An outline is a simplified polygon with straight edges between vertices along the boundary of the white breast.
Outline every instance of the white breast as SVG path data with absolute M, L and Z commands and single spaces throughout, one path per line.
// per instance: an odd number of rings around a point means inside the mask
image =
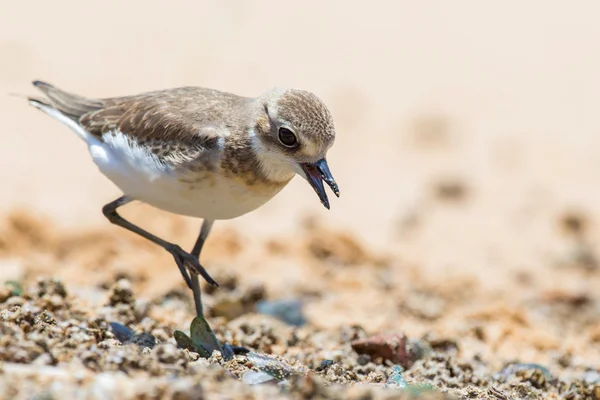
M 103 142 L 96 140 L 88 142 L 91 155 L 101 172 L 120 188 L 125 195 L 164 210 L 177 214 L 210 219 L 231 219 L 252 211 L 265 203 L 284 187 L 266 189 L 246 185 L 242 180 L 226 177 L 219 168 L 208 176 L 184 176 L 169 164 L 163 163 L 151 152 L 133 142 L 120 132 L 115 132 L 109 136 L 105 136 Z

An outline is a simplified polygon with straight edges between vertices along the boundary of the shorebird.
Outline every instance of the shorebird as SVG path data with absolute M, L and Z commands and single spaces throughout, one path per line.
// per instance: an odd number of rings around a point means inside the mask
M 296 174 L 307 180 L 325 207 L 329 209 L 329 202 L 323 183 L 324 181 L 339 198 L 339 190 L 325 158 L 335 139 L 333 118 L 325 105 L 315 94 L 299 89 L 272 89 L 253 99 L 216 90 L 197 87 L 184 87 L 151 92 L 130 96 L 98 99 L 72 94 L 40 81 L 32 84 L 44 94 L 44 98 L 29 97 L 29 103 L 67 126 L 87 143 L 91 157 L 102 173 L 123 192 L 123 196 L 105 205 L 102 210 L 110 222 L 137 234 L 162 247 L 172 255 L 188 286 L 193 290 L 197 315 L 204 317 L 198 273 L 210 284 L 218 286 L 199 261 L 201 251 L 215 220 L 231 219 L 243 215 L 260 207 L 282 190 Z M 177 214 L 201 218 L 203 222 L 193 249 L 189 252 L 142 229 L 121 217 L 116 209 L 135 200 Z

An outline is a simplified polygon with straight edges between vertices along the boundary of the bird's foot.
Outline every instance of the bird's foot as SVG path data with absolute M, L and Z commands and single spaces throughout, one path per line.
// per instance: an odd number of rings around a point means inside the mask
M 193 273 L 200 275 L 211 285 L 218 287 L 218 283 L 213 279 L 199 262 L 197 257 L 186 252 L 179 245 L 173 245 L 165 249 L 173 255 L 176 263 L 183 275 L 189 287 L 192 287 L 191 281 L 188 274 L 184 274 L 185 269 L 189 270 Z

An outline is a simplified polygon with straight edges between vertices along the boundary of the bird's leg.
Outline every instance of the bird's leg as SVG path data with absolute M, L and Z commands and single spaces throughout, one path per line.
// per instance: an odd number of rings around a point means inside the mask
M 190 254 L 194 256 L 199 260 L 201 251 L 206 240 L 212 228 L 214 221 L 205 219 L 202 224 L 200 232 L 195 244 Z M 196 310 L 197 315 L 203 317 L 203 308 L 201 296 L 201 291 L 199 282 L 198 275 L 194 273 L 191 273 L 191 288 L 193 292 L 194 299 Z
M 160 246 L 173 255 L 176 263 L 189 287 L 194 288 L 194 279 L 187 274 L 186 268 L 188 268 L 197 281 L 197 274 L 200 274 L 210 285 L 218 286 L 217 282 L 212 279 L 205 269 L 200 264 L 197 257 L 186 252 L 179 246 L 161 239 L 131 223 L 120 216 L 117 212 L 117 208 L 129 203 L 133 200 L 125 195 L 116 200 L 105 205 L 102 210 L 107 219 L 114 224 L 122 227 L 143 237 Z

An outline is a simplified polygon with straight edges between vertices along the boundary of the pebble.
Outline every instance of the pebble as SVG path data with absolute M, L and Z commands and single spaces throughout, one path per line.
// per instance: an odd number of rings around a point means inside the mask
M 400 334 L 380 334 L 364 339 L 352 340 L 351 345 L 354 351 L 360 355 L 366 355 L 370 356 L 371 360 L 377 360 L 378 358 L 384 361 L 390 361 L 395 364 L 398 364 L 405 368 L 409 368 L 416 359 L 407 349 L 407 340 L 405 336 Z
M 256 309 L 259 313 L 272 316 L 290 325 L 297 326 L 302 326 L 306 324 L 306 319 L 303 314 L 303 305 L 301 301 L 292 299 L 293 300 L 281 300 L 271 301 L 265 300 L 261 301 L 256 304 Z

